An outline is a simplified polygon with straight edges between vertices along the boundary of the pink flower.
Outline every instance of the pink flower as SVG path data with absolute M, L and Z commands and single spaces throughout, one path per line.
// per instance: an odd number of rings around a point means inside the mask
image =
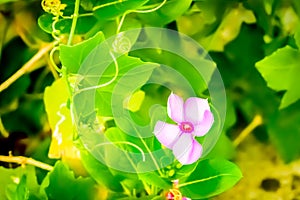
M 214 119 L 213 115 L 210 109 L 207 99 L 205 99 L 194 97 L 190 97 L 184 103 L 182 98 L 178 96 L 173 93 L 171 93 L 168 99 L 167 111 L 170 118 L 177 123 L 177 125 L 168 123 L 161 121 L 157 122 L 154 129 L 154 133 L 158 140 L 166 147 L 172 150 L 176 158 L 182 165 L 191 164 L 195 162 L 201 157 L 203 149 L 202 147 L 195 139 L 196 136 L 203 136 L 209 131 L 212 126 Z

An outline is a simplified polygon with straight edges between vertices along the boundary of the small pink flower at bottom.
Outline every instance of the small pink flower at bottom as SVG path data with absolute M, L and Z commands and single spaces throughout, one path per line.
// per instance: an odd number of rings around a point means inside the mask
M 158 140 L 166 147 L 172 150 L 176 158 L 180 163 L 184 165 L 191 164 L 197 161 L 201 156 L 203 151 L 202 147 L 195 139 L 196 136 L 204 136 L 210 129 L 214 121 L 214 118 L 209 106 L 208 100 L 196 97 L 190 97 L 184 103 L 182 98 L 178 96 L 173 93 L 171 93 L 168 99 L 167 111 L 170 118 L 177 123 L 177 125 L 168 123 L 161 121 L 157 122 L 154 129 L 154 133 Z

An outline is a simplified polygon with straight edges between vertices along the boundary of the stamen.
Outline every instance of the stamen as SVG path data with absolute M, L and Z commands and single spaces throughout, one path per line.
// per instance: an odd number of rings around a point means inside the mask
M 180 130 L 185 133 L 190 133 L 194 131 L 194 127 L 192 123 L 188 122 L 182 122 L 179 126 Z

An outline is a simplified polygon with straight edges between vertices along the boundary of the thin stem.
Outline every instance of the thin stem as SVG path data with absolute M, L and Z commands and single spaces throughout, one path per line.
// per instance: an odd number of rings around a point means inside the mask
M 70 45 L 72 44 L 72 42 L 74 35 L 77 23 L 78 18 L 79 16 L 79 12 L 80 0 L 76 0 L 75 2 L 75 6 L 74 10 L 72 23 L 70 32 L 68 42 L 67 44 Z
M 0 155 L 0 161 L 5 162 L 12 163 L 16 163 L 22 165 L 26 164 L 35 166 L 36 167 L 49 171 L 51 171 L 53 170 L 53 166 L 51 166 L 45 163 L 39 162 L 41 161 L 34 160 L 34 159 L 21 156 L 6 156 Z
M 114 56 L 112 52 L 110 52 L 110 54 L 113 59 L 115 66 L 115 74 L 113 78 L 109 81 L 103 84 L 98 85 L 85 88 L 79 90 L 78 93 L 85 91 L 91 90 L 94 89 L 98 89 L 109 85 L 117 79 L 119 72 L 119 68 L 117 60 Z
M 116 34 L 120 33 L 120 31 L 126 16 L 129 12 L 125 12 L 122 16 L 118 26 L 117 29 L 116 33 L 118 33 Z
M 37 62 L 47 53 L 53 48 L 54 43 L 49 43 L 38 51 L 30 60 L 26 63 L 14 74 L 10 77 L 4 82 L 0 85 L 0 92 L 1 92 L 6 89 L 19 78 L 23 75 L 31 70 L 36 65 L 33 65 Z
M 115 2 L 111 2 L 104 4 L 100 4 L 102 5 L 96 6 L 94 7 L 93 10 L 94 11 L 101 8 L 112 5 L 120 3 L 119 1 L 113 1 Z
M 263 122 L 262 116 L 260 115 L 256 115 L 250 124 L 243 130 L 242 131 L 238 136 L 233 142 L 234 146 L 236 147 L 251 133 L 256 127 L 260 126 Z
M 167 1 L 168 0 L 163 0 L 163 2 L 156 7 L 152 8 L 154 9 L 144 10 L 136 10 L 132 12 L 139 13 L 147 13 L 154 12 L 161 8 Z
M 56 64 L 54 60 L 54 54 L 58 49 L 59 51 L 59 47 L 57 46 L 53 48 L 50 52 L 49 58 L 50 60 L 51 66 L 53 66 L 56 71 L 60 73 L 63 71 L 56 65 Z
M 107 142 L 96 145 L 96 147 L 103 146 L 101 145 L 116 144 L 126 144 L 135 148 L 142 154 L 142 159 L 144 163 L 145 161 L 145 154 L 141 148 L 135 144 L 131 143 L 132 142 L 122 141 L 117 141 L 115 142 Z
M 138 130 L 134 127 L 134 128 L 136 132 L 138 137 L 141 141 L 149 154 L 158 172 L 161 177 L 165 176 L 164 175 L 161 171 L 159 166 L 156 160 L 152 154 L 151 151 L 146 143 L 143 139 L 143 138 L 140 134 Z
M 116 33 L 118 34 L 120 31 L 125 19 L 126 15 L 130 13 L 139 13 L 143 14 L 147 13 L 154 12 L 162 7 L 167 1 L 168 0 L 163 0 L 163 2 L 158 5 L 158 6 L 148 10 L 128 10 L 123 14 L 118 26 Z

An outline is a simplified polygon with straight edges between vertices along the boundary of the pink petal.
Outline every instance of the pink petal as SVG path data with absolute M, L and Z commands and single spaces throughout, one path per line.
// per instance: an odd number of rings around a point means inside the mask
M 155 126 L 154 129 L 154 133 L 159 142 L 165 146 L 170 149 L 172 149 L 173 146 L 175 142 L 176 142 L 180 135 L 180 130 L 178 126 L 176 125 L 170 124 L 160 121 L 158 121 Z
M 167 106 L 168 115 L 172 120 L 178 123 L 182 122 L 183 120 L 183 99 L 180 97 L 176 95 L 172 92 L 169 97 L 168 100 L 168 108 Z
M 204 113 L 206 110 L 210 111 L 210 106 L 209 108 L 208 100 L 206 99 L 199 98 L 195 97 L 191 97 L 187 99 L 184 105 L 184 120 L 192 123 L 195 124 L 201 123 L 204 117 Z
M 195 162 L 199 159 L 202 154 L 202 146 L 195 140 L 191 134 L 182 134 L 175 143 L 173 147 L 173 152 L 176 158 L 180 163 L 184 165 L 191 164 Z
M 194 127 L 194 136 L 204 136 L 210 129 L 211 128 L 214 121 L 214 119 L 213 115 L 211 111 L 206 110 L 204 114 L 204 117 L 202 121 L 196 125 Z

